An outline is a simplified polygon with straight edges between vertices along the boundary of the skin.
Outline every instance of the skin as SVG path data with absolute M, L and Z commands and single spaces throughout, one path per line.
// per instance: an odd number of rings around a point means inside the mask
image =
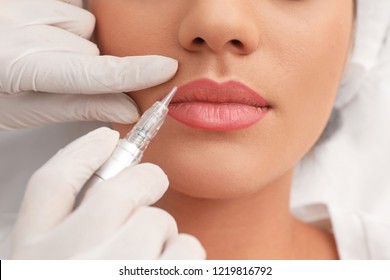
M 338 257 L 334 239 L 331 234 L 300 222 L 291 215 L 289 209 L 290 191 L 294 169 L 297 163 L 315 144 L 325 127 L 330 115 L 351 45 L 353 29 L 353 0 L 302 1 L 276 0 L 190 0 L 141 1 L 137 0 L 89 0 L 90 9 L 97 17 L 96 38 L 102 53 L 120 56 L 158 54 L 174 58 L 179 61 L 179 70 L 175 78 L 166 84 L 142 91 L 130 93 L 142 113 L 157 100 L 161 100 L 174 85 L 179 86 L 196 79 L 209 78 L 219 82 L 234 80 L 242 82 L 258 92 L 270 102 L 271 110 L 263 120 L 249 128 L 226 132 L 197 130 L 183 125 L 168 117 L 163 127 L 146 152 L 144 160 L 159 165 L 167 174 L 170 181 L 170 189 L 157 206 L 167 210 L 177 221 L 180 231 L 192 234 L 199 238 L 206 250 L 210 259 L 334 259 Z M 124 135 L 130 130 L 130 126 L 113 125 Z

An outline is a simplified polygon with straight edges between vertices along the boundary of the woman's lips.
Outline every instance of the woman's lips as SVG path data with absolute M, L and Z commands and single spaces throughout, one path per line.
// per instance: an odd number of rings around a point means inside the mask
M 268 112 L 270 108 L 268 103 L 262 96 L 243 84 L 238 82 L 232 81 L 225 82 L 220 84 L 214 81 L 206 79 L 191 82 L 180 87 L 169 106 L 169 115 L 177 121 L 193 128 L 209 130 L 217 130 L 224 131 L 240 129 L 248 127 L 260 121 Z

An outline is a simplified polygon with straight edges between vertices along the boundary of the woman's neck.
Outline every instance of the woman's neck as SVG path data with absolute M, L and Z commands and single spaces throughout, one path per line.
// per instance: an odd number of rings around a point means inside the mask
M 333 238 L 328 234 L 296 220 L 290 213 L 289 206 L 290 189 L 292 177 L 292 172 L 280 180 L 256 193 L 240 198 L 215 200 L 194 198 L 175 191 L 174 187 L 170 187 L 166 195 L 155 205 L 166 210 L 176 219 L 180 232 L 192 234 L 198 238 L 206 250 L 208 259 L 307 259 L 316 258 L 320 259 L 337 258 Z

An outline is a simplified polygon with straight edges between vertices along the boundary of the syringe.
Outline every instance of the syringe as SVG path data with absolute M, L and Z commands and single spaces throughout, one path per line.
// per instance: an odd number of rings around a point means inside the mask
M 125 168 L 138 164 L 141 160 L 144 152 L 150 142 L 156 135 L 162 125 L 163 124 L 168 113 L 168 106 L 177 90 L 175 86 L 162 101 L 158 101 L 142 115 L 140 119 L 126 137 L 120 140 L 111 156 L 94 174 L 84 187 L 85 190 L 96 184 L 109 179 L 121 172 Z

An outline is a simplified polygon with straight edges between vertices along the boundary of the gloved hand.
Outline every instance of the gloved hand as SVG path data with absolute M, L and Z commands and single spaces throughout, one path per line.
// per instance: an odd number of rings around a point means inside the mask
M 170 79 L 177 72 L 177 60 L 159 56 L 125 57 L 99 56 L 99 49 L 89 39 L 96 23 L 92 14 L 81 8 L 81 0 L 0 0 L 0 129 L 13 129 L 36 126 L 53 122 L 65 122 L 83 120 L 95 120 L 120 123 L 132 123 L 138 119 L 138 111 L 129 97 L 122 93 L 155 86 Z
M 118 133 L 107 128 L 100 128 L 82 137 L 61 150 L 56 155 L 34 174 L 29 182 L 14 231 L 11 257 L 18 259 L 205 259 L 205 253 L 198 240 L 189 235 L 179 234 L 174 219 L 166 212 L 160 209 L 148 206 L 158 201 L 168 187 L 168 181 L 164 173 L 157 166 L 150 164 L 143 164 L 128 168 L 113 178 L 95 186 L 89 190 L 78 208 L 72 212 L 76 196 L 82 187 L 95 170 L 105 162 L 114 149 L 118 139 Z

